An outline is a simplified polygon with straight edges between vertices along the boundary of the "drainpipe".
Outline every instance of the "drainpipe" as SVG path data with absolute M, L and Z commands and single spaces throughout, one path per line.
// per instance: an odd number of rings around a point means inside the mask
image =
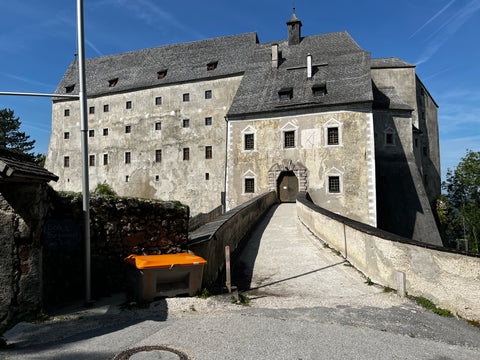
M 222 208 L 222 213 L 226 213 L 226 207 L 227 187 L 227 173 L 228 169 L 227 165 L 228 157 L 228 136 L 229 132 L 228 129 L 229 125 L 228 120 L 228 118 L 225 114 L 224 119 L 226 123 L 226 143 L 225 160 L 225 164 L 224 175 L 225 173 L 224 180 L 224 195 L 222 204 L 223 210 Z

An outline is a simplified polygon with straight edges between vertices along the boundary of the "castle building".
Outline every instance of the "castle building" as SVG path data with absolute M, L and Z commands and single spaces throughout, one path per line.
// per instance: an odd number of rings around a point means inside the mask
M 180 201 L 190 206 L 191 215 L 209 211 L 223 204 L 228 210 L 270 190 L 277 191 L 280 201 L 294 201 L 297 191 L 307 191 L 316 204 L 341 215 L 404 236 L 428 243 L 441 245 L 433 211 L 440 189 L 440 170 L 437 105 L 415 73 L 415 66 L 396 58 L 371 59 L 370 53 L 360 48 L 347 32 L 341 32 L 301 37 L 301 22 L 294 13 L 287 23 L 288 39 L 260 44 L 256 32 L 159 47 L 86 60 L 88 102 L 90 187 L 107 181 L 119 195 Z M 52 131 L 46 163 L 47 169 L 60 176 L 54 188 L 66 191 L 81 191 L 80 121 L 78 101 L 53 98 Z M 78 62 L 72 62 L 55 93 L 78 93 Z

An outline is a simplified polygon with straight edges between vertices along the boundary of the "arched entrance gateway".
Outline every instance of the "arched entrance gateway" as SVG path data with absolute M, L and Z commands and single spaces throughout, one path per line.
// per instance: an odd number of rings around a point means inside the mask
M 269 169 L 269 187 L 271 191 L 276 191 L 280 201 L 283 202 L 295 202 L 297 193 L 300 191 L 307 191 L 307 170 L 300 162 L 294 163 L 291 159 L 281 164 L 276 164 Z

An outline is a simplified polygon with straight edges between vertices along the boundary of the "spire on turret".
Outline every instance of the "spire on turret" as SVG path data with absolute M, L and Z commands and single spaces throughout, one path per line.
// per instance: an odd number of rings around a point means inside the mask
M 295 10 L 295 6 L 293 9 L 293 13 L 291 19 L 286 23 L 288 27 L 288 45 L 296 45 L 300 43 L 301 39 L 301 28 L 302 24 L 300 20 L 296 17 Z

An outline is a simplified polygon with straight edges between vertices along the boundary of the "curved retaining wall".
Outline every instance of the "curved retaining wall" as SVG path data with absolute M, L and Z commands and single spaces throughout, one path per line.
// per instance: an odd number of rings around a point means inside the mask
M 440 247 L 427 245 L 383 231 L 333 213 L 314 204 L 309 200 L 307 193 L 299 193 L 297 197 L 297 214 L 301 222 L 320 239 L 330 244 L 342 253 L 350 263 L 376 283 L 396 289 L 397 285 L 397 272 L 404 272 L 406 280 L 406 290 L 411 295 L 422 296 L 431 300 L 439 307 L 444 308 L 472 320 L 480 321 L 480 254 L 463 254 Z
M 259 196 L 229 211 L 203 226 L 189 235 L 188 246 L 190 251 L 207 260 L 203 274 L 203 284 L 211 284 L 216 281 L 219 274 L 224 269 L 225 259 L 225 246 L 230 246 L 231 253 L 233 253 L 244 237 L 270 207 L 277 202 L 276 192 L 272 191 Z

